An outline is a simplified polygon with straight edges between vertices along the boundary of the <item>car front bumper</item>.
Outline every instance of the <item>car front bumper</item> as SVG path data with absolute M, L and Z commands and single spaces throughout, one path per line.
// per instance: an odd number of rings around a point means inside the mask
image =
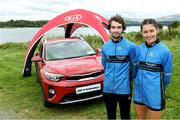
M 97 98 L 102 97 L 103 83 L 103 74 L 95 79 L 90 80 L 86 81 L 71 81 L 65 80 L 58 82 L 53 82 L 45 79 L 42 82 L 43 88 L 45 95 L 46 100 L 52 103 L 63 104 L 67 104 L 72 103 L 89 100 Z M 83 88 L 87 86 L 92 86 L 94 85 L 99 85 L 100 87 L 100 88 L 89 91 L 84 92 L 80 93 L 77 93 L 77 88 Z M 54 90 L 54 94 L 51 94 L 49 89 Z

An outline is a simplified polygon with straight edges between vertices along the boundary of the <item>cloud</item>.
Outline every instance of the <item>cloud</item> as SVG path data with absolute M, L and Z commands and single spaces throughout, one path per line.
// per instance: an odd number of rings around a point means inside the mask
M 47 20 L 51 19 L 60 14 L 73 9 L 86 9 L 100 14 L 108 18 L 113 15 L 117 13 L 121 14 L 123 17 L 136 18 L 157 17 L 165 16 L 167 15 L 174 14 L 178 14 L 180 13 L 179 4 L 180 4 L 179 0 L 169 0 L 171 1 L 157 0 L 146 1 L 144 0 L 52 0 L 54 1 L 46 0 L 17 0 L 13 2 L 12 0 L 0 0 L 0 16 L 1 20 L 0 21 L 6 21 L 12 19 L 17 19 L 38 20 Z

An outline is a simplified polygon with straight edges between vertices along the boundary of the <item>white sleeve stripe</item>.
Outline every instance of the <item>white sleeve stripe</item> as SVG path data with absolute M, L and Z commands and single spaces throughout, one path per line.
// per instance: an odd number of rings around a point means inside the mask
M 169 76 L 173 73 L 164 73 L 165 76 Z

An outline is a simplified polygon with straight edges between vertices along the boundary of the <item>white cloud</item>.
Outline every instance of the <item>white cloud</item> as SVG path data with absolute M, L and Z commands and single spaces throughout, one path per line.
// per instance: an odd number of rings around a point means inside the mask
M 180 14 L 180 9 L 178 5 L 180 4 L 179 0 L 172 0 L 168 1 L 164 0 L 148 0 L 150 1 L 142 0 L 52 0 L 54 1 L 46 0 L 17 0 L 13 2 L 12 0 L 0 0 L 0 21 L 4 21 L 12 19 L 17 19 L 38 20 L 46 20 L 51 19 L 56 16 L 64 12 L 74 9 L 86 9 L 100 14 L 106 17 L 109 17 L 117 13 L 118 13 L 125 17 L 136 18 L 156 17 L 167 16 L 165 15 L 176 14 Z

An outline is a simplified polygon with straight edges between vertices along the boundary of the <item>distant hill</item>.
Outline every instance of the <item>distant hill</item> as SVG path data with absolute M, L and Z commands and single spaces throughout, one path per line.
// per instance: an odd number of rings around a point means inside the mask
M 174 15 L 164 16 L 156 18 L 154 18 L 158 21 L 180 21 L 180 14 L 172 14 Z M 145 19 L 141 18 L 125 18 L 126 21 L 136 21 L 141 22 Z
M 127 17 L 123 18 L 126 20 L 124 21 L 134 21 L 141 22 L 145 19 L 143 18 L 125 18 Z
M 156 20 L 159 21 L 180 21 L 180 14 L 175 14 L 173 15 L 165 16 L 157 18 Z
M 157 18 L 155 18 L 156 21 L 163 25 L 169 26 L 168 25 L 172 24 L 172 22 L 176 21 L 180 21 L 180 14 L 175 14 L 173 15 L 165 16 Z M 141 18 L 125 18 L 126 24 L 130 26 L 133 25 L 140 25 L 143 20 L 145 19 Z

